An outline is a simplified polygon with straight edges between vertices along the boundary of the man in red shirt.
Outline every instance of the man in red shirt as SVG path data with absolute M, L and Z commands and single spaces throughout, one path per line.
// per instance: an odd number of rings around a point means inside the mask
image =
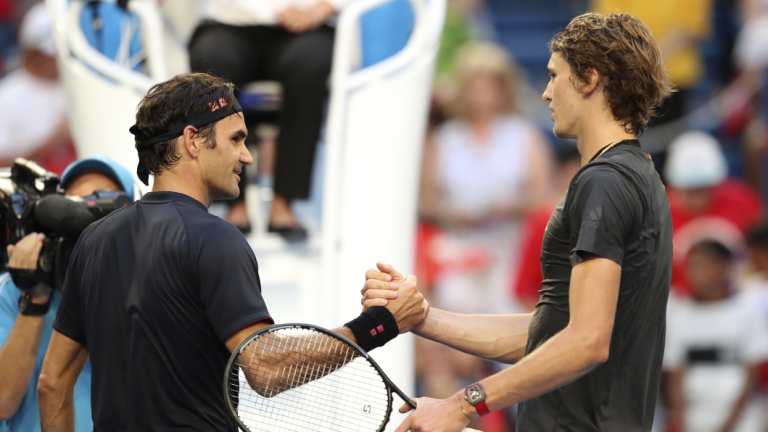
M 665 173 L 668 181 L 674 245 L 672 284 L 678 294 L 688 295 L 689 291 L 682 269 L 689 246 L 698 240 L 702 234 L 713 235 L 726 244 L 731 245 L 743 242 L 743 233 L 759 220 L 761 215 L 761 205 L 759 197 L 746 183 L 733 179 L 727 179 L 727 165 L 717 140 L 704 132 L 691 131 L 682 134 L 671 143 Z

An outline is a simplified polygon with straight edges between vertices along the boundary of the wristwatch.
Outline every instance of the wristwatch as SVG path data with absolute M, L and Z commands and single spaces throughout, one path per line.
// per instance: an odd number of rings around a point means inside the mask
M 32 300 L 32 294 L 29 292 L 25 292 L 19 297 L 18 304 L 19 310 L 22 315 L 33 316 L 40 316 L 45 315 L 48 311 L 50 307 L 51 302 L 49 297 L 49 301 L 43 304 L 33 303 Z
M 484 389 L 480 383 L 475 383 L 465 388 L 464 397 L 467 402 L 474 407 L 478 415 L 482 416 L 490 412 L 487 405 L 485 401 L 486 397 L 486 394 Z

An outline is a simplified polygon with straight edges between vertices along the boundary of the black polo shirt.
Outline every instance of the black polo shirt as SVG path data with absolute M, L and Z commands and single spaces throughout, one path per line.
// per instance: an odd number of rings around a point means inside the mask
M 543 278 L 539 301 L 529 331 L 527 352 L 531 352 L 566 326 L 569 320 L 569 286 L 572 267 L 588 257 L 604 257 L 621 265 L 620 288 L 608 360 L 574 382 L 521 404 L 517 429 L 524 431 L 634 432 L 651 430 L 659 382 L 664 345 L 666 308 L 671 276 L 672 241 L 670 214 L 665 190 L 653 165 L 636 140 L 628 140 L 614 146 L 581 169 L 573 179 L 565 198 L 552 214 L 543 239 L 541 259 Z
M 257 263 L 251 248 L 238 230 L 218 217 L 209 214 L 206 207 L 191 197 L 173 192 L 153 192 L 127 208 L 115 212 L 88 227 L 81 236 L 72 254 L 55 325 L 56 330 L 86 346 L 92 363 L 92 409 L 95 431 L 235 431 L 235 426 L 226 413 L 222 391 L 223 374 L 229 354 L 224 342 L 236 332 L 251 324 L 271 319 L 261 294 Z

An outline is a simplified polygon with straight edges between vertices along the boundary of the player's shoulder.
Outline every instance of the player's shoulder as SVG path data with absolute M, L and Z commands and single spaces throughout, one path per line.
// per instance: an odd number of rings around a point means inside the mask
M 566 206 L 570 208 L 578 203 L 584 203 L 588 201 L 596 202 L 612 202 L 624 211 L 635 211 L 633 203 L 644 202 L 648 183 L 639 173 L 608 160 L 599 160 L 586 165 L 574 176 L 569 189 Z
M 599 186 L 604 188 L 606 187 L 624 184 L 629 181 L 626 169 L 620 165 L 611 161 L 599 160 L 588 164 L 582 167 L 573 178 L 572 183 L 572 187 L 594 187 Z
M 135 203 L 132 203 L 122 208 L 117 209 L 102 217 L 92 222 L 85 227 L 77 238 L 77 243 L 80 248 L 92 246 L 100 244 L 106 239 L 112 238 L 116 233 L 125 228 L 124 224 L 128 221 L 127 217 Z
M 190 238 L 196 238 L 204 245 L 208 247 L 213 246 L 224 247 L 230 249 L 248 247 L 247 241 L 239 229 L 217 216 L 209 213 L 204 213 L 197 216 L 188 221 L 187 229 L 187 233 Z

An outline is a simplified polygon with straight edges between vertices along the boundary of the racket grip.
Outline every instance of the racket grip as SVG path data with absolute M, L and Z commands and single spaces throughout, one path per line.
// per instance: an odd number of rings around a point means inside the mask
M 409 398 L 405 398 L 406 403 L 413 409 L 416 409 L 416 402 Z M 465 432 L 483 432 L 481 431 L 476 429 L 470 428 L 466 428 L 462 431 Z

